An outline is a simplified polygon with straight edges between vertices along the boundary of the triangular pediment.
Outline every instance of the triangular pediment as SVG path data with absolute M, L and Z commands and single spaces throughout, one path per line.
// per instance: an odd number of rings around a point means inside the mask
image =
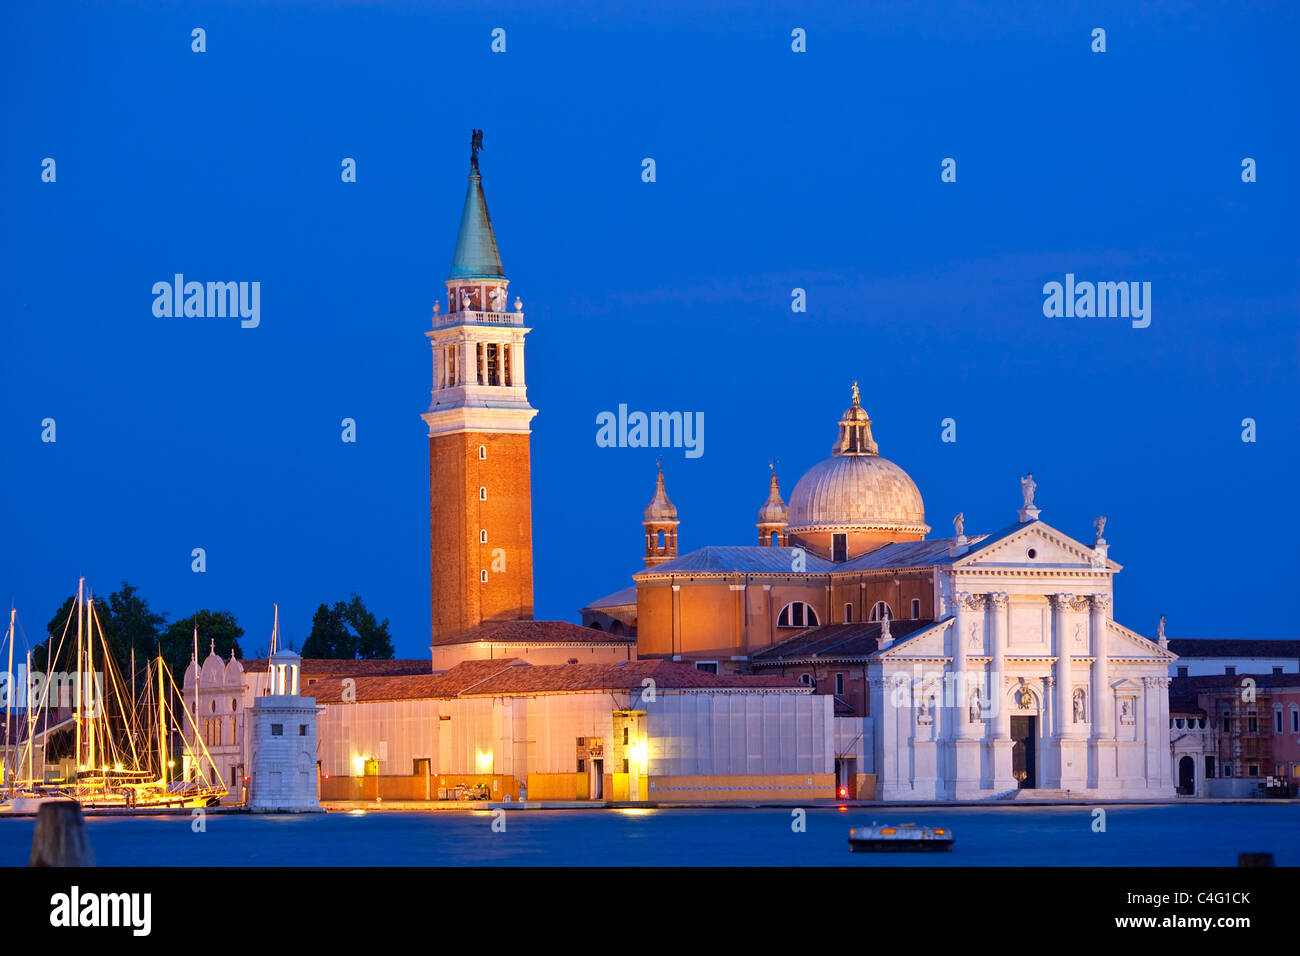
M 1166 663 L 1176 660 L 1177 656 L 1165 648 L 1113 620 L 1108 620 L 1107 625 L 1107 645 L 1109 657 L 1145 658 Z
M 1011 529 L 1006 533 L 994 535 L 975 545 L 969 553 L 953 561 L 953 568 L 999 567 L 1014 566 L 1037 567 L 1094 568 L 1103 567 L 1108 570 L 1119 570 L 1121 566 L 1108 559 L 1100 566 L 1097 551 L 1041 521 L 1033 521 Z
M 940 657 L 947 657 L 946 643 L 948 631 L 953 623 L 953 618 L 946 618 L 882 650 L 877 651 L 874 656 L 883 658 Z

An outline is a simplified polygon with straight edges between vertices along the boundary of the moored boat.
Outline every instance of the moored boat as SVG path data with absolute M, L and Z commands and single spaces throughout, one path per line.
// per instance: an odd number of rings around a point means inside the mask
M 848 840 L 852 852 L 931 852 L 952 850 L 954 842 L 952 831 L 946 828 L 920 827 L 912 823 L 896 825 L 878 825 L 874 823 L 870 826 L 851 828 Z

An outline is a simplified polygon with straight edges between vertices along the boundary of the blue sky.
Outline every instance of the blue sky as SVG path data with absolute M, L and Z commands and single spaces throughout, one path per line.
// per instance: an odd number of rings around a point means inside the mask
M 484 128 L 483 179 L 506 271 L 528 311 L 537 617 L 575 620 L 583 603 L 626 585 L 641 565 L 641 511 L 653 493 L 655 450 L 597 448 L 595 415 L 618 408 L 704 412 L 705 455 L 664 454 L 669 493 L 679 508 L 681 548 L 752 542 L 773 456 L 787 497 L 800 473 L 827 455 L 856 378 L 882 452 L 915 478 L 936 536 L 963 510 L 968 534 L 1014 522 L 1021 474 L 1035 472 L 1043 520 L 1086 541 L 1100 513 L 1118 563 L 1116 619 L 1149 635 L 1164 612 L 1171 637 L 1280 636 L 1274 602 L 1294 587 L 1282 557 L 1300 532 L 1294 495 L 1298 437 L 1297 10 L 1294 4 L 1024 4 L 1006 8 L 969 4 L 654 5 L 394 4 L 18 4 L 10 6 L 0 54 L 5 101 L 0 232 L 1 599 L 14 602 L 33 640 L 81 573 L 103 594 L 125 579 L 174 619 L 204 607 L 237 614 L 249 653 L 266 644 L 277 600 L 285 635 L 302 642 L 316 604 L 356 593 L 392 625 L 399 656 L 425 656 L 428 642 L 427 408 L 432 367 L 424 332 L 449 265 L 464 192 L 470 128 Z M 192 279 L 261 281 L 261 326 L 247 330 L 230 319 L 155 318 L 150 287 L 180 271 Z M 1070 272 L 1082 279 L 1152 282 L 1152 323 L 1043 317 L 1042 285 Z M 942 158 L 957 159 L 957 183 L 940 183 Z M 340 442 L 342 418 L 357 420 L 358 443 Z M 357 159 L 358 182 L 340 182 L 342 158 Z M 940 442 L 940 421 L 957 419 L 957 443 Z M 1242 158 L 1258 161 L 1258 183 L 1241 182 Z M 192 548 L 206 548 L 207 573 L 191 573 Z M 206 29 L 207 53 L 190 52 L 192 28 Z M 1107 30 L 1107 52 L 1090 52 L 1092 28 Z M 791 313 L 794 287 L 807 289 L 808 312 Z M 793 28 L 807 30 L 807 53 L 790 51 Z M 489 51 L 494 27 L 506 29 L 506 53 Z M 40 182 L 43 158 L 56 159 L 57 182 Z M 656 159 L 657 182 L 641 182 L 642 158 Z M 42 419 L 56 419 L 57 442 L 41 442 Z M 1240 440 L 1245 417 L 1257 420 L 1258 442 Z

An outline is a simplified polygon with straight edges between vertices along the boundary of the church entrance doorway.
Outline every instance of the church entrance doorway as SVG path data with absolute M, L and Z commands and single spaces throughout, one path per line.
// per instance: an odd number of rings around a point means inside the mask
M 1178 783 L 1178 792 L 1184 795 L 1195 796 L 1195 760 L 1190 756 L 1184 756 L 1179 760 Z
M 1011 716 L 1010 734 L 1013 742 L 1012 751 L 1012 775 L 1018 782 L 1018 787 L 1022 789 L 1036 789 L 1036 732 L 1037 716 Z

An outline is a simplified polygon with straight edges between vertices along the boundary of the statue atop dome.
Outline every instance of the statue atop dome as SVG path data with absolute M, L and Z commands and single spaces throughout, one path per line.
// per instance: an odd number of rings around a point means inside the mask
M 833 456 L 852 455 L 878 455 L 878 446 L 871 434 L 871 420 L 860 404 L 860 392 L 856 379 L 851 386 L 852 404 L 845 411 L 839 424 L 839 435 L 832 451 Z

